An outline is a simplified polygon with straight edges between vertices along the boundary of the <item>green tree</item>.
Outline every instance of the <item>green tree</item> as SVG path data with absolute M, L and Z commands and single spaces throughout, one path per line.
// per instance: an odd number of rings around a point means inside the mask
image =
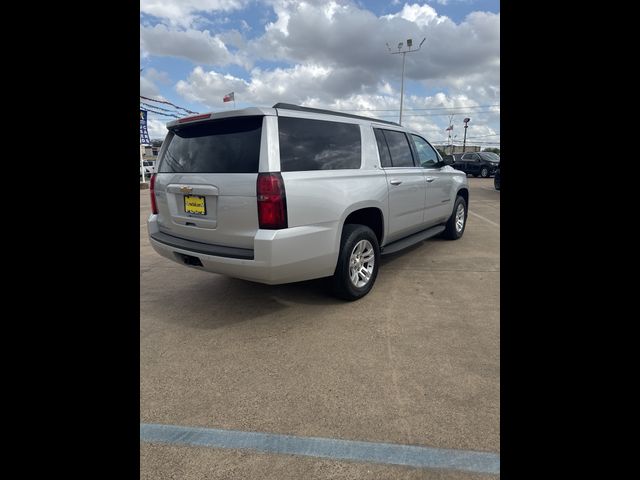
M 495 148 L 491 147 L 492 148 L 487 148 L 483 149 L 483 151 L 488 152 L 492 152 L 497 154 L 500 155 L 500 150 L 499 148 Z

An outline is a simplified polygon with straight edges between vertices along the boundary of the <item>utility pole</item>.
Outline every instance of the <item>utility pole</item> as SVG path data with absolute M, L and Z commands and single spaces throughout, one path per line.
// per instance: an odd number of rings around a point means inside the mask
M 405 61 L 406 53 L 414 52 L 420 50 L 426 39 L 424 37 L 417 49 L 411 49 L 413 44 L 411 39 L 407 39 L 406 44 L 409 50 L 402 50 L 404 43 L 400 42 L 397 47 L 398 51 L 397 52 L 393 52 L 387 42 L 386 46 L 391 54 L 403 54 L 402 67 L 401 88 L 400 111 L 399 120 L 399 124 L 402 125 L 403 100 L 404 88 L 404 79 Z
M 452 121 L 454 117 L 454 114 L 450 114 L 452 115 L 449 115 L 449 125 L 447 129 L 448 133 L 448 139 L 449 147 L 450 151 L 449 154 L 453 155 L 453 145 L 451 135 L 451 133 L 453 129 L 453 125 Z

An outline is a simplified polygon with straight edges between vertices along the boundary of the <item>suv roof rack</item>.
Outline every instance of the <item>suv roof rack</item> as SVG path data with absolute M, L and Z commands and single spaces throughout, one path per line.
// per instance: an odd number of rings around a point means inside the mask
M 378 119 L 377 118 L 357 115 L 328 110 L 301 106 L 292 104 L 284 103 L 281 102 L 274 104 L 272 108 L 302 111 L 313 113 L 318 113 L 334 115 L 379 122 L 396 126 L 402 126 L 397 123 L 390 121 Z

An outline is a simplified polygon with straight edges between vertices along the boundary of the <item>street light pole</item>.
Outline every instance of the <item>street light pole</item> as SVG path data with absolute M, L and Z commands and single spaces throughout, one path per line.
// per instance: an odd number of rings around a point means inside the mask
M 401 126 L 402 119 L 403 105 L 404 83 L 405 60 L 406 54 L 407 52 L 403 52 L 402 72 L 401 81 L 401 93 L 400 106 L 399 123 Z
M 468 125 L 467 125 L 470 120 L 468 117 L 463 120 L 464 122 L 464 131 L 463 150 L 463 154 L 466 150 L 466 136 Z
M 404 81 L 405 61 L 406 53 L 414 52 L 420 50 L 426 39 L 424 37 L 417 49 L 411 49 L 413 44 L 411 39 L 406 40 L 406 45 L 408 48 L 408 50 L 402 50 L 404 44 L 401 41 L 398 45 L 398 52 L 392 52 L 387 42 L 386 46 L 391 54 L 398 54 L 402 53 L 403 55 L 401 86 L 400 113 L 399 118 L 399 124 L 402 125 L 403 100 L 404 88 Z

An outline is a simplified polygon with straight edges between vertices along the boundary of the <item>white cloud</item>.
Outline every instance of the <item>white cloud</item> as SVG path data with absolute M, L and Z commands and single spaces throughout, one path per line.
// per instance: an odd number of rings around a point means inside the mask
M 299 104 L 311 107 L 331 109 L 394 121 L 398 122 L 399 91 L 386 82 L 377 84 L 370 92 L 335 95 L 330 94 L 332 80 L 335 75 L 339 79 L 348 74 L 316 65 L 300 65 L 287 69 L 276 69 L 271 71 L 253 70 L 249 81 L 229 75 L 196 67 L 186 80 L 178 82 L 176 90 L 185 100 L 204 103 L 209 111 L 218 111 L 225 108 L 221 98 L 226 94 L 234 90 L 237 103 L 270 107 L 280 101 Z M 449 120 L 440 107 L 455 108 L 454 124 L 459 127 L 464 116 L 471 116 L 474 136 L 496 133 L 499 126 L 499 110 L 487 113 L 487 108 L 478 109 L 468 108 L 482 105 L 472 98 L 462 93 L 452 95 L 441 92 L 428 97 L 405 94 L 403 124 L 421 132 L 432 142 L 443 142 L 447 136 L 444 130 Z
M 448 17 L 439 17 L 435 9 L 426 4 L 420 5 L 416 4 L 408 5 L 410 4 L 405 4 L 402 10 L 395 14 L 387 15 L 383 17 L 390 20 L 396 18 L 402 18 L 416 24 L 421 27 L 427 26 L 433 22 L 440 23 Z
M 222 107 L 222 97 L 233 90 L 237 101 L 266 106 L 270 106 L 279 101 L 284 101 L 292 103 L 302 103 L 313 98 L 319 98 L 315 95 L 319 93 L 323 102 L 340 95 L 331 93 L 340 90 L 344 78 L 350 74 L 344 71 L 337 72 L 329 68 L 316 65 L 297 65 L 287 69 L 262 70 L 258 68 L 252 69 L 250 81 L 221 73 L 213 70 L 207 71 L 200 67 L 195 68 L 186 80 L 177 82 L 176 89 L 186 100 L 201 102 L 213 109 Z
M 399 55 L 390 55 L 384 44 L 395 45 L 411 37 L 417 46 L 424 36 L 426 40 L 421 50 L 406 56 L 406 74 L 408 78 L 422 80 L 464 75 L 493 68 L 499 60 L 499 14 L 477 12 L 468 16 L 463 23 L 457 24 L 445 16 L 438 16 L 436 11 L 429 5 L 406 4 L 395 14 L 377 17 L 371 12 L 350 4 L 345 4 L 335 8 L 322 4 L 281 2 L 273 7 L 279 18 L 267 25 L 265 34 L 247 45 L 247 55 L 257 61 L 261 59 L 278 60 L 294 63 L 312 63 L 335 67 L 360 68 L 362 72 L 374 72 L 378 78 L 396 74 L 400 59 Z
M 153 27 L 140 27 L 140 43 L 143 50 L 153 55 L 179 57 L 188 59 L 198 63 L 210 65 L 225 65 L 236 62 L 224 43 L 217 34 L 212 36 L 208 30 L 200 31 L 191 29 L 183 30 L 171 29 L 164 25 L 159 24 Z
M 422 38 L 427 38 L 421 50 L 406 56 L 405 86 L 420 82 L 429 92 L 439 92 L 426 97 L 405 94 L 405 108 L 467 107 L 500 103 L 500 13 L 472 12 L 459 24 L 440 14 L 431 4 L 405 3 L 395 8 L 395 13 L 378 17 L 372 12 L 349 1 L 304 0 L 262 0 L 272 6 L 275 17 L 265 25 L 262 35 L 249 39 L 247 22 L 223 24 L 223 16 L 208 18 L 209 30 L 194 28 L 202 12 L 237 8 L 250 0 L 189 1 L 183 2 L 165 0 L 145 3 L 143 11 L 164 19 L 165 24 L 141 27 L 142 54 L 175 56 L 191 60 L 195 65 L 187 77 L 177 82 L 175 89 L 186 101 L 205 104 L 211 111 L 226 108 L 221 97 L 232 91 L 236 92 L 236 103 L 269 106 L 279 101 L 336 109 L 399 109 L 401 55 L 389 55 L 385 44 L 396 45 L 410 37 L 418 45 Z M 422 131 L 431 138 L 445 138 L 446 116 L 408 116 L 410 111 L 406 109 L 404 123 Z M 481 109 L 471 110 L 475 135 L 499 133 L 499 106 L 495 112 L 481 113 Z M 141 79 L 141 89 L 157 90 L 161 80 L 150 74 Z M 247 74 L 228 75 L 224 67 L 231 64 L 243 66 Z M 275 61 L 285 65 L 275 68 L 264 62 Z M 361 112 L 356 113 L 372 115 L 394 112 Z
M 164 139 L 166 135 L 167 131 L 165 124 L 169 121 L 173 119 L 169 118 L 165 121 L 149 116 L 147 122 L 147 128 L 149 135 L 149 139 Z
M 142 75 L 140 75 L 140 95 L 157 98 L 160 93 L 158 88 L 153 81 Z
M 244 8 L 247 4 L 249 0 L 140 0 L 140 12 L 165 20 L 172 25 L 184 27 L 190 27 L 200 20 L 200 16 L 196 13 L 209 13 L 219 11 L 230 11 Z
M 244 100 L 244 94 L 249 84 L 243 79 L 213 71 L 205 72 L 202 67 L 196 67 L 191 73 L 187 80 L 180 80 L 176 85 L 176 91 L 185 99 L 192 102 L 199 102 L 209 106 L 210 110 L 221 108 L 223 96 L 232 91 L 236 92 L 236 100 Z
M 156 82 L 166 85 L 170 85 L 171 81 L 167 72 L 159 71 L 154 68 L 145 68 L 143 71 L 144 76 L 150 80 Z

